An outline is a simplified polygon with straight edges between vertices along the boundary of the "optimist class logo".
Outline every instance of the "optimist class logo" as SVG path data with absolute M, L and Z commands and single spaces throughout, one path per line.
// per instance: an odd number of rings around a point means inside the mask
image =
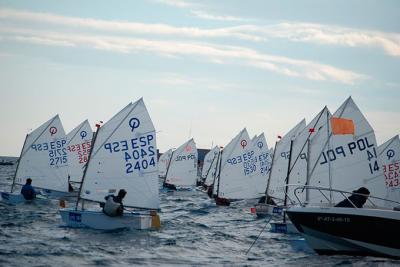
M 136 118 L 131 118 L 129 121 L 129 125 L 131 129 L 132 132 L 137 128 L 140 126 L 140 120 Z
M 243 149 L 247 146 L 247 141 L 245 140 L 241 140 L 240 145 L 241 145 Z
M 81 139 L 83 139 L 87 136 L 87 132 L 85 131 L 81 131 L 80 133 Z
M 261 142 L 260 140 L 257 144 L 257 145 L 259 148 L 260 150 L 264 145 L 262 141 Z
M 387 151 L 387 156 L 389 161 L 392 157 L 396 156 L 395 155 L 395 151 L 392 149 L 391 149 Z
M 192 149 L 192 147 L 190 146 L 188 146 L 184 149 L 188 152 L 190 152 Z
M 53 126 L 54 127 L 50 127 L 49 131 L 51 135 L 52 136 L 57 133 L 57 128 Z

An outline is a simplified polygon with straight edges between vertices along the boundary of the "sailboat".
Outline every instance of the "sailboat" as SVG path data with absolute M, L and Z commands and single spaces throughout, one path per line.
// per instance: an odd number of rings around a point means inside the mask
M 275 148 L 272 155 L 272 164 L 268 174 L 267 187 L 266 185 L 264 196 L 261 200 L 255 207 L 255 212 L 258 217 L 273 216 L 283 216 L 283 208 L 282 208 L 285 197 L 284 187 L 288 169 L 288 162 L 290 154 L 290 149 L 291 141 L 295 139 L 306 127 L 305 118 L 297 124 L 275 144 Z
M 44 190 L 49 194 L 57 196 L 68 195 L 68 157 L 66 147 L 67 139 L 62 125 L 58 115 L 56 115 L 26 136 L 24 144 L 21 151 L 10 192 L 1 192 L 2 201 L 11 204 L 17 204 L 25 201 L 24 197 L 19 192 L 15 192 L 16 185 L 24 185 L 28 178 L 32 178 L 32 185 L 35 189 Z
M 196 184 L 197 176 L 197 165 L 198 153 L 195 142 L 192 138 L 173 151 L 170 162 L 168 166 L 165 179 L 163 184 L 164 188 L 175 190 L 184 190 L 193 188 Z
M 385 208 L 385 201 L 399 206 L 398 198 L 396 201 L 384 199 L 387 191 L 380 162 L 374 131 L 350 96 L 331 117 L 328 124 L 328 135 L 319 135 L 312 139 L 309 156 L 309 184 L 294 190 L 296 197 L 298 192 L 306 191 L 306 197 L 304 201 L 301 195 L 297 198 L 299 205 L 290 207 L 286 212 L 293 223 L 305 238 L 308 244 L 319 254 L 339 254 L 376 255 L 400 258 L 400 246 L 397 241 L 400 237 L 400 232 L 398 226 L 400 222 L 400 212 Z M 335 207 L 334 205 L 342 200 L 347 199 L 352 190 L 362 187 L 368 189 L 371 194 L 365 208 L 358 208 L 353 204 L 352 208 Z M 374 231 L 376 224 L 380 226 L 378 231 Z
M 385 199 L 396 200 L 400 200 L 400 140 L 399 135 L 397 135 L 382 144 L 378 147 L 378 154 L 381 161 L 384 178 L 387 191 L 386 192 Z M 387 202 L 384 204 L 389 204 L 389 207 L 393 207 Z
M 252 141 L 254 148 L 256 160 L 257 170 L 257 175 L 254 181 L 259 194 L 262 195 L 265 193 L 265 188 L 267 187 L 268 177 L 272 162 L 272 158 L 270 153 L 270 149 L 268 147 L 264 133 L 262 133 L 254 138 Z
M 114 116 L 101 127 L 99 125 L 95 134 L 87 165 L 85 169 L 75 208 L 60 209 L 60 213 L 63 221 L 68 227 L 86 227 L 103 230 L 113 230 L 122 228 L 137 229 L 150 229 L 159 227 L 159 218 L 156 212 L 159 208 L 158 177 L 157 158 L 156 135 L 154 126 L 142 98 L 136 102 L 129 104 Z M 107 216 L 100 209 L 86 210 L 83 205 L 84 201 L 104 203 L 107 195 L 115 193 L 124 188 L 127 192 L 123 202 L 125 209 L 123 216 L 111 217 Z M 79 203 L 83 204 L 79 208 Z
M 314 139 L 319 136 L 326 136 L 329 134 L 326 126 L 331 116 L 331 114 L 326 106 L 325 106 L 296 138 L 291 141 L 288 164 L 287 176 L 284 182 L 283 188 L 285 189 L 285 195 L 283 204 L 281 207 L 284 211 L 289 206 L 300 204 L 298 200 L 299 196 L 303 202 L 306 197 L 305 192 L 299 193 L 294 197 L 293 190 L 289 190 L 289 184 L 300 185 L 309 185 L 309 161 L 308 161 L 311 148 L 311 144 Z M 274 232 L 294 234 L 298 232 L 291 222 L 288 221 L 284 213 L 282 217 L 276 219 L 270 223 L 272 227 L 271 230 Z
M 165 178 L 167 171 L 168 166 L 169 166 L 173 150 L 171 149 L 169 149 L 160 156 L 158 164 L 158 168 L 159 174 L 158 174 L 160 178 Z
M 245 128 L 237 134 L 221 152 L 217 175 L 214 184 L 214 191 L 216 204 L 219 205 L 228 206 L 233 201 L 248 199 L 252 199 L 254 200 L 260 198 L 261 196 L 257 189 L 257 161 L 254 149 L 246 129 Z
M 87 119 L 76 127 L 69 133 L 67 135 L 67 142 L 66 146 L 68 157 L 69 162 L 68 171 L 68 178 L 70 184 L 80 184 L 83 176 L 84 170 L 86 166 L 89 156 L 93 136 L 93 132 Z M 69 188 L 70 190 L 74 188 Z
M 201 189 L 206 191 L 210 185 L 211 185 L 214 178 L 217 161 L 218 156 L 220 149 L 218 146 L 216 146 L 210 150 L 205 156 L 201 174 Z

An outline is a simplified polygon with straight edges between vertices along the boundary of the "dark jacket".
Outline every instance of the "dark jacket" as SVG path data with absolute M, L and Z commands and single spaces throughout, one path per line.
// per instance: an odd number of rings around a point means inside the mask
M 347 207 L 352 208 L 354 207 L 353 204 L 358 208 L 362 208 L 365 203 L 366 203 L 367 199 L 367 197 L 365 196 L 353 194 L 347 199 L 345 199 L 334 206 L 337 207 Z
M 22 187 L 21 192 L 21 193 L 26 200 L 32 200 L 36 197 L 36 193 L 33 187 L 29 184 L 26 184 Z

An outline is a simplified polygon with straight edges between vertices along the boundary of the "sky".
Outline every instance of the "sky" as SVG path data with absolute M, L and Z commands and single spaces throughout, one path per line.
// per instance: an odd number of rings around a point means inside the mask
M 18 156 L 23 144 L 25 135 L 58 113 L 67 133 L 84 120 L 88 118 L 92 126 L 100 120 L 106 121 L 129 103 L 143 97 L 157 131 L 157 145 L 161 152 L 179 146 L 193 136 L 198 148 L 209 148 L 213 145 L 226 145 L 242 128 L 247 127 L 250 136 L 264 132 L 269 146 L 273 146 L 278 135 L 283 135 L 305 117 L 308 123 L 326 104 L 332 113 L 351 95 L 374 129 L 379 144 L 400 132 L 400 1 L 356 0 L 250 1 L 228 0 L 209 1 L 163 0 L 108 1 L 39 0 L 33 1 L 1 0 L 0 8 L 0 156 Z

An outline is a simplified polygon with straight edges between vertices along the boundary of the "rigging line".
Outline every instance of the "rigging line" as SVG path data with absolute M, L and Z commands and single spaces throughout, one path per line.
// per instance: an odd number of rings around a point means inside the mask
M 246 252 L 245 254 L 247 255 L 250 251 L 251 249 L 258 240 L 259 239 L 261 235 L 264 231 L 272 218 L 272 216 L 271 216 L 266 223 L 260 232 L 257 237 L 253 242 L 249 248 Z
M 289 166 L 290 170 L 289 169 L 289 174 L 291 173 L 298 160 L 299 159 L 302 152 L 307 143 L 307 140 L 309 140 L 313 132 L 309 132 L 309 134 L 299 153 L 296 158 L 292 166 Z M 317 120 L 313 126 L 314 130 L 315 128 L 319 122 L 324 112 L 327 107 L 325 106 L 321 112 L 320 112 Z
M 67 144 L 68 146 L 71 142 L 80 131 L 83 127 L 85 123 L 87 120 L 86 120 L 80 124 L 79 127 L 72 137 L 70 138 L 68 143 Z
M 265 196 L 268 196 L 268 192 L 270 185 L 272 169 L 274 165 L 273 162 L 274 164 L 275 155 L 278 142 L 277 140 L 275 143 L 275 145 L 274 150 L 272 158 L 271 165 L 269 171 L 269 175 L 267 183 L 267 186 L 265 192 Z M 267 199 L 266 200 L 267 202 Z
M 212 168 L 214 161 L 217 156 L 216 152 L 215 154 L 214 152 L 214 157 L 210 165 L 210 167 L 209 167 L 205 176 L 205 180 L 206 179 L 209 173 L 209 172 Z
M 133 107 L 130 110 L 118 124 L 114 129 L 108 136 L 95 152 L 94 151 L 93 157 L 98 153 L 103 146 L 119 128 L 125 121 L 135 108 L 138 106 L 139 102 L 138 100 Z M 117 114 L 117 115 L 121 113 L 124 110 L 130 106 L 129 104 L 127 107 L 126 107 L 121 111 Z M 107 122 L 107 123 L 111 121 L 115 116 L 114 117 Z M 105 126 L 104 124 L 103 128 Z M 131 105 L 133 105 L 132 103 Z M 155 130 L 154 131 L 155 133 Z M 93 148 L 94 150 L 94 147 Z

